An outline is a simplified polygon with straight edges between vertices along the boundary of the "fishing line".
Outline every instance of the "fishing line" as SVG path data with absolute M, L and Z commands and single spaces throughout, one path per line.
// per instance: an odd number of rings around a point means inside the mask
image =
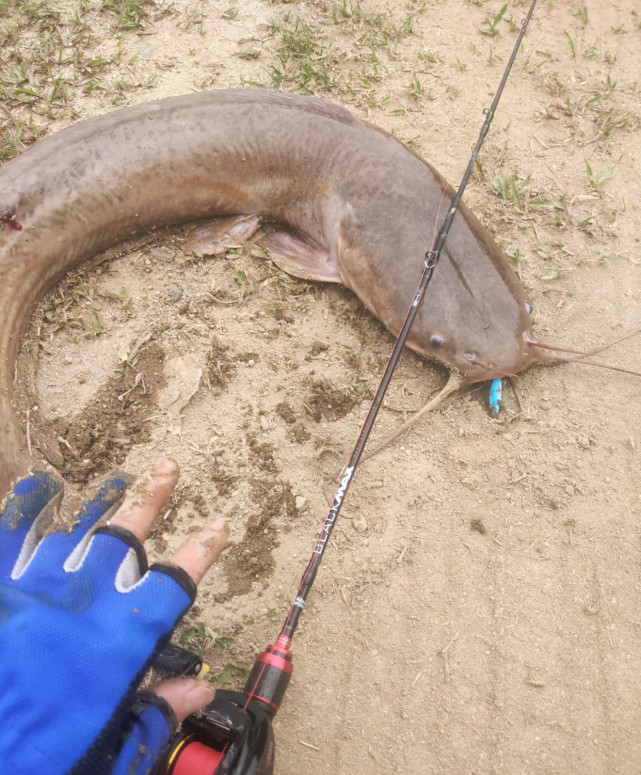
M 314 581 L 333 529 L 348 492 L 361 456 L 405 343 L 439 259 L 441 252 L 494 115 L 536 4 L 536 0 L 532 0 L 527 14 L 521 23 L 521 29 L 491 105 L 484 110 L 485 118 L 466 170 L 433 246 L 426 252 L 422 273 L 412 301 L 349 459 L 341 474 L 338 487 L 282 629 L 274 645 L 268 646 L 256 659 L 243 692 L 218 691 L 215 700 L 196 717 L 189 717 L 184 724 L 199 740 L 222 754 L 220 762 L 213 755 L 207 775 L 243 775 L 251 773 L 270 775 L 273 771 L 274 744 L 271 723 L 283 699 L 292 671 L 292 656 L 289 650 L 302 611 Z M 205 752 L 200 748 L 192 748 L 193 744 L 185 746 L 199 767 Z M 173 772 L 179 775 L 183 772 L 179 754 Z

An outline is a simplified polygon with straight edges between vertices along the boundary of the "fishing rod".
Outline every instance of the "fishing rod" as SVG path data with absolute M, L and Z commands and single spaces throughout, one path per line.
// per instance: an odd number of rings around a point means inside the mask
M 273 775 L 274 740 L 271 722 L 280 706 L 292 674 L 292 656 L 290 648 L 299 619 L 316 576 L 334 526 L 344 503 L 360 459 L 410 330 L 417 314 L 439 258 L 469 179 L 486 136 L 535 7 L 536 0 L 532 1 L 491 105 L 484 110 L 485 119 L 461 182 L 433 246 L 426 252 L 421 278 L 348 462 L 343 470 L 330 508 L 284 624 L 275 644 L 268 646 L 256 659 L 242 693 L 222 690 L 217 691 L 215 699 L 199 713 L 189 717 L 183 724 L 183 735 L 168 756 L 167 775 Z

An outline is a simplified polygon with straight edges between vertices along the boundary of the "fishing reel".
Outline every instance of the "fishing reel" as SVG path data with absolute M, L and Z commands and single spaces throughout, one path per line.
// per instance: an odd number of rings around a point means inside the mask
M 183 733 L 168 755 L 165 773 L 169 775 L 273 775 L 274 753 L 274 739 L 270 715 L 260 703 L 252 700 L 248 702 L 245 694 L 238 692 L 218 690 L 215 699 L 198 713 L 187 718 L 183 723 Z
M 275 745 L 272 727 L 272 721 L 282 701 L 292 673 L 292 657 L 288 647 L 288 639 L 279 638 L 276 644 L 269 646 L 257 657 L 243 692 L 218 690 L 213 701 L 200 711 L 188 717 L 182 724 L 182 732 L 172 743 L 164 765 L 160 772 L 164 775 L 273 775 Z M 202 664 L 195 655 L 177 647 L 170 647 L 172 653 L 180 662 L 193 661 L 189 671 L 200 670 Z M 156 666 L 168 666 L 157 661 Z

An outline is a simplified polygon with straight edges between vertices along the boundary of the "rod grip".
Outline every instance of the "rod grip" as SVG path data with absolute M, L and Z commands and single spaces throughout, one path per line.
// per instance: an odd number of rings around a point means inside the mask
M 274 716 L 281 704 L 292 674 L 292 654 L 286 646 L 278 644 L 268 646 L 256 659 L 245 686 L 244 694 L 252 700 L 262 703 L 269 714 Z

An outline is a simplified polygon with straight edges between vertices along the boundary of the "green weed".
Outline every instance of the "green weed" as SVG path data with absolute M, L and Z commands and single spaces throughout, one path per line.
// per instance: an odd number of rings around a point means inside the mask
M 508 8 L 508 4 L 506 2 L 502 7 L 497 14 L 492 17 L 486 17 L 483 23 L 488 29 L 481 29 L 481 34 L 494 38 L 500 35 L 499 34 L 498 26 Z
M 600 194 L 603 185 L 607 180 L 611 178 L 614 173 L 614 168 L 607 169 L 604 173 L 597 177 L 593 172 L 591 166 L 587 160 L 585 160 L 586 172 L 588 179 L 593 189 Z
M 587 5 L 583 4 L 576 10 L 570 10 L 570 13 L 574 16 L 579 18 L 582 22 L 585 27 L 588 23 L 588 14 Z
M 569 33 L 566 31 L 564 31 L 564 34 L 568 42 L 573 59 L 574 58 L 576 58 L 576 54 L 575 45 L 573 40 Z

